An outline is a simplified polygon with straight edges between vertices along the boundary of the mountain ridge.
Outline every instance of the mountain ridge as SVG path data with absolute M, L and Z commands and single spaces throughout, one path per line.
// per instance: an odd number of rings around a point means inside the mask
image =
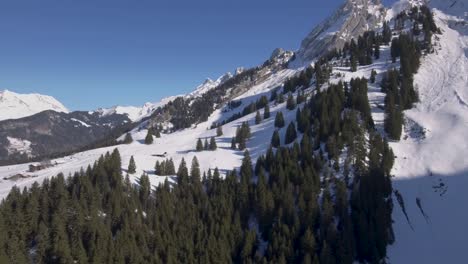
M 16 93 L 8 90 L 0 91 L 0 121 L 8 119 L 15 119 L 30 116 L 46 110 L 52 110 L 57 112 L 61 112 L 68 113 L 69 111 L 63 104 L 53 97 L 51 96 L 34 93 L 30 94 L 22 94 Z

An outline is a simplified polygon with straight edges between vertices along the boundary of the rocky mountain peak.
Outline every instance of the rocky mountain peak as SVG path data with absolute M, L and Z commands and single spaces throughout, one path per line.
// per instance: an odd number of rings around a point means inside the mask
M 297 54 L 297 60 L 303 63 L 309 62 L 331 50 L 337 48 L 342 48 L 346 42 L 361 35 L 366 31 L 376 29 L 381 25 L 385 18 L 386 10 L 379 0 L 348 0 L 343 4 L 328 18 L 312 30 L 306 38 L 302 42 L 299 50 Z

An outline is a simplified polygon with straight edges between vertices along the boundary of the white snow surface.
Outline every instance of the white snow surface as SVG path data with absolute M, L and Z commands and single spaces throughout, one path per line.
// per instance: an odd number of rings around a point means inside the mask
M 227 73 L 221 76 L 217 79 L 213 81 L 209 78 L 206 79 L 203 83 L 196 87 L 196 89 L 192 92 L 187 95 L 189 97 L 197 97 L 201 96 L 212 89 L 216 88 L 218 86 L 227 80 L 233 77 L 233 75 L 229 72 L 227 72 Z M 237 70 L 236 68 L 236 74 L 240 73 L 243 71 L 238 71 L 239 67 Z
M 233 76 L 230 72 L 227 72 L 214 81 L 208 78 L 201 84 L 195 88 L 195 90 L 188 94 L 184 95 L 179 95 L 167 97 L 162 99 L 158 102 L 154 103 L 146 102 L 142 107 L 134 106 L 116 106 L 109 108 L 101 108 L 96 111 L 104 116 L 114 114 L 119 114 L 126 115 L 133 122 L 137 122 L 149 116 L 159 107 L 163 106 L 177 98 L 181 96 L 187 98 L 193 98 L 201 96 L 210 90 L 215 88 Z M 236 74 L 242 72 L 242 68 L 238 68 L 238 70 L 236 70 Z
M 127 115 L 128 118 L 133 122 L 137 122 L 141 120 L 146 117 L 150 116 L 158 107 L 163 106 L 173 100 L 179 96 L 172 96 L 161 99 L 159 102 L 153 103 L 145 103 L 142 107 L 130 106 L 116 106 L 109 108 L 101 108 L 96 111 L 104 116 L 115 114 Z
M 32 173 L 27 172 L 29 164 L 23 164 L 0 167 L 0 198 L 6 197 L 13 186 L 17 186 L 21 188 L 31 186 L 35 181 L 40 182 L 45 179 L 56 175 L 62 171 L 66 176 L 92 164 L 103 154 L 117 147 L 122 157 L 122 170 L 125 176 L 130 156 L 134 156 L 136 162 L 137 170 L 135 174 L 129 175 L 134 184 L 144 172 L 150 176 L 151 183 L 155 186 L 167 180 L 173 181 L 175 177 L 164 177 L 155 175 L 154 167 L 157 160 L 161 161 L 166 159 L 154 156 L 167 152 L 167 158 L 172 158 L 177 168 L 183 157 L 190 166 L 193 157 L 197 156 L 202 172 L 218 167 L 222 174 L 240 166 L 244 152 L 230 149 L 231 140 L 235 133 L 238 126 L 245 121 L 249 121 L 251 125 L 252 136 L 247 145 L 251 155 L 254 160 L 260 155 L 264 153 L 269 146 L 270 141 L 274 128 L 274 118 L 277 111 L 283 111 L 286 123 L 295 119 L 296 111 L 286 110 L 285 103 L 278 105 L 271 104 L 271 117 L 258 125 L 254 124 L 255 112 L 223 126 L 224 135 L 216 138 L 218 149 L 214 151 L 195 152 L 195 146 L 198 138 L 208 138 L 216 135 L 216 129 L 209 129 L 212 123 L 227 118 L 236 113 L 240 109 L 224 112 L 220 109 L 216 110 L 207 121 L 199 124 L 195 127 L 168 134 L 162 134 L 161 138 L 154 138 L 154 143 L 150 145 L 143 144 L 147 133 L 147 129 L 136 129 L 131 132 L 134 142 L 128 145 L 121 145 L 87 151 L 61 158 L 52 160 L 53 164 L 58 163 L 53 167 Z M 274 74 L 262 83 L 250 88 L 249 94 L 245 94 L 235 99 L 247 102 L 256 101 L 261 95 L 266 95 L 281 84 L 289 76 L 296 71 L 287 69 Z M 2 179 L 17 174 L 27 175 L 31 178 L 25 178 L 15 181 Z M 280 130 L 281 138 L 284 138 L 286 127 Z
M 31 149 L 31 145 L 32 143 L 30 141 L 12 137 L 7 137 L 7 139 L 9 143 L 9 145 L 7 149 L 9 154 L 17 153 L 30 155 L 32 150 Z
M 396 157 L 393 171 L 393 188 L 403 196 L 408 221 L 394 195 L 393 212 L 395 243 L 388 248 L 388 263 L 461 263 L 468 244 L 467 228 L 468 212 L 465 208 L 468 201 L 468 82 L 468 44 L 466 14 L 467 0 L 431 0 L 430 5 L 435 8 L 435 20 L 443 35 L 435 35 L 434 52 L 423 57 L 419 71 L 415 76 L 415 86 L 419 91 L 420 101 L 413 109 L 405 111 L 405 130 L 400 141 L 390 143 Z M 230 150 L 230 139 L 235 135 L 236 127 L 245 121 L 251 122 L 252 138 L 248 142 L 248 148 L 254 160 L 267 149 L 274 127 L 274 117 L 277 111 L 283 111 L 287 123 L 295 118 L 295 111 L 287 111 L 284 104 L 271 106 L 271 118 L 253 126 L 254 113 L 223 126 L 224 135 L 215 139 L 219 148 L 215 151 L 194 152 L 196 139 L 214 136 L 216 131 L 208 129 L 211 124 L 227 118 L 240 109 L 229 111 L 216 110 L 207 121 L 194 127 L 170 134 L 164 134 L 151 145 L 145 145 L 143 141 L 148 131 L 135 129 L 132 133 L 133 144 L 117 146 L 122 156 L 122 169 L 125 174 L 131 155 L 135 157 L 138 172 L 130 176 L 135 184 L 142 173 L 147 172 L 152 184 L 156 185 L 167 179 L 173 181 L 174 177 L 162 177 L 154 174 L 155 160 L 164 160 L 153 155 L 167 152 L 167 158 L 173 158 L 177 167 L 183 157 L 189 166 L 194 155 L 198 158 L 202 171 L 218 167 L 222 173 L 240 166 L 243 155 L 242 151 Z M 0 198 L 5 197 L 13 186 L 25 187 L 63 171 L 66 175 L 94 163 L 98 157 L 108 151 L 112 151 L 116 147 L 109 147 L 79 153 L 55 160 L 59 165 L 32 174 L 27 172 L 28 164 L 0 167 Z M 368 66 L 359 66 L 357 72 L 351 73 L 348 67 L 335 67 L 332 82 L 359 77 L 369 78 L 372 69 L 378 72 L 376 84 L 369 84 L 369 99 L 374 120 L 379 131 L 383 131 L 384 114 L 381 109 L 385 95 L 380 92 L 379 83 L 383 72 L 399 65 L 391 63 L 389 46 L 381 46 L 381 59 Z M 274 74 L 264 82 L 255 86 L 238 98 L 245 105 L 276 88 L 288 77 L 296 73 L 295 69 L 287 69 Z M 394 13 L 407 4 L 419 4 L 419 1 L 403 0 L 392 9 Z M 2 179 L 20 173 L 32 177 L 13 181 Z M 284 127 L 279 133 L 284 139 Z
M 435 6 L 454 16 L 434 10 L 436 23 L 443 32 L 433 54 L 429 54 L 423 59 L 421 67 L 414 80 L 419 92 L 420 101 L 415 108 L 406 111 L 405 115 L 412 127 L 405 127 L 406 132 L 401 141 L 390 144 L 397 158 L 393 171 L 395 178 L 393 182 L 394 188 L 400 192 L 404 200 L 409 223 L 395 198 L 393 215 L 396 243 L 388 249 L 391 263 L 460 263 L 465 258 L 468 242 L 466 223 L 468 222 L 468 212 L 465 208 L 468 201 L 468 126 L 468 66 L 467 51 L 468 44 L 466 20 L 455 15 L 466 13 L 467 1 L 430 1 Z M 421 136 L 419 132 L 414 131 L 425 131 L 425 136 Z M 422 210 L 418 207 L 417 200 L 419 200 Z M 457 9 L 462 6 L 464 10 Z
M 62 112 L 69 113 L 68 109 L 64 105 L 54 98 L 50 96 L 38 94 L 22 94 L 16 93 L 8 90 L 0 91 L 0 120 L 15 119 L 21 118 L 33 115 L 46 110 L 52 110 L 58 112 Z

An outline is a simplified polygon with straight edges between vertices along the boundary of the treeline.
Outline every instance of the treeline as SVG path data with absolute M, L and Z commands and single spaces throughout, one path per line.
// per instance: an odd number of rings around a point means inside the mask
M 265 108 L 265 112 L 269 113 L 270 110 L 268 105 L 269 101 L 267 96 L 261 96 L 260 98 L 255 101 L 244 107 L 242 111 L 235 114 L 234 114 L 228 118 L 219 123 L 216 122 L 211 125 L 211 129 L 218 127 L 236 120 L 247 115 L 255 112 L 263 108 Z
M 155 174 L 161 176 L 175 175 L 176 174 L 174 162 L 173 163 L 172 157 L 171 159 L 167 159 L 162 161 L 163 162 L 156 161 L 155 168 Z
M 386 72 L 382 79 L 381 86 L 382 92 L 386 93 L 385 102 L 385 120 L 384 125 L 385 131 L 390 139 L 395 140 L 399 140 L 401 136 L 404 122 L 403 113 L 404 110 L 412 108 L 413 104 L 418 101 L 418 94 L 414 86 L 414 74 L 418 71 L 423 50 L 430 53 L 432 34 L 440 32 L 436 26 L 431 11 L 425 6 L 419 7 L 414 7 L 409 13 L 405 12 L 398 15 L 395 26 L 396 28 L 400 28 L 408 20 L 413 23 L 412 35 L 408 34 L 400 34 L 399 37 L 393 39 L 391 43 L 391 56 L 394 63 L 400 57 L 400 70 L 392 69 Z M 421 42 L 418 37 L 421 24 L 425 38 Z
M 122 175 L 120 155 L 117 150 L 100 158 L 93 166 L 79 172 L 66 180 L 60 175 L 24 191 L 14 188 L 0 206 L 0 260 L 9 263 L 25 263 L 31 260 L 36 263 L 228 263 L 234 262 L 251 263 L 352 263 L 356 261 L 377 263 L 386 257 L 386 245 L 393 241 L 391 222 L 391 185 L 389 175 L 393 160 L 393 155 L 388 145 L 373 129 L 371 120 L 367 120 L 365 81 L 358 79 L 348 85 L 340 83 L 325 90 L 320 90 L 301 108 L 297 109 L 297 121 L 289 124 L 286 134 L 295 134 L 285 141 L 290 147 L 277 146 L 276 152 L 271 148 L 257 160 L 255 168 L 247 150 L 239 171 L 227 172 L 226 179 L 221 179 L 219 170 L 201 172 L 198 161 L 195 157 L 189 167 L 183 159 L 176 172 L 176 184 L 165 183 L 153 190 L 147 175 L 141 175 L 138 186 L 131 185 L 129 178 Z M 245 122 L 236 132 L 235 143 L 243 150 L 250 135 L 249 125 Z M 167 160 L 154 167 L 159 175 L 174 173 L 172 161 Z M 340 166 L 338 157 L 343 157 L 344 164 Z

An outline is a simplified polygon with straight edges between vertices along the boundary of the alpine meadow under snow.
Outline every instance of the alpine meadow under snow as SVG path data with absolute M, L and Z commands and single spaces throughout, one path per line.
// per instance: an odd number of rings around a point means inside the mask
M 300 49 L 295 53 L 278 50 L 263 65 L 250 69 L 238 68 L 234 74 L 227 73 L 216 80 L 207 80 L 189 94 L 167 98 L 158 103 L 148 103 L 141 107 L 117 107 L 95 110 L 102 116 L 118 114 L 127 116 L 133 125 L 113 138 L 115 143 L 57 158 L 0 167 L 0 197 L 10 206 L 9 198 L 19 199 L 27 205 L 28 198 L 19 198 L 19 192 L 9 196 L 11 190 L 30 188 L 35 183 L 48 182 L 60 173 L 72 180 L 77 171 L 88 175 L 100 170 L 99 163 L 116 157 L 107 155 L 117 149 L 121 159 L 119 170 L 123 178 L 128 177 L 136 191 L 147 178 L 154 193 L 156 207 L 159 199 L 170 199 L 157 192 L 177 193 L 183 184 L 181 172 L 161 175 L 154 166 L 171 159 L 176 168 L 184 161 L 188 164 L 196 157 L 202 174 L 217 171 L 228 182 L 238 171 L 242 193 L 247 156 L 251 158 L 255 171 L 248 183 L 248 196 L 253 208 L 241 210 L 232 216 L 242 222 L 242 248 L 235 248 L 226 256 L 233 262 L 252 262 L 369 263 L 462 263 L 468 243 L 468 211 L 464 209 L 468 201 L 468 37 L 468 0 L 400 0 L 387 9 L 378 0 L 348 0 L 339 10 L 313 30 L 302 42 Z M 310 226 L 301 222 L 301 210 L 311 202 L 298 193 L 306 180 L 294 179 L 282 181 L 287 185 L 278 188 L 275 175 L 283 171 L 266 161 L 284 158 L 307 171 L 309 162 L 320 178 L 315 195 L 320 220 Z M 38 95 L 20 95 L 6 91 L 0 93 L 0 120 L 15 119 L 33 115 L 45 110 L 69 112 L 63 105 L 51 97 Z M 88 253 L 91 246 L 83 242 L 85 257 L 62 251 L 52 247 L 39 254 L 41 242 L 35 229 L 31 228 L 31 234 L 23 234 L 33 264 L 38 256 L 45 258 L 96 261 L 96 253 Z M 276 198 L 268 215 L 272 219 L 271 226 L 265 227 L 258 208 L 254 206 L 264 176 L 275 196 L 284 187 L 293 197 L 286 196 L 284 202 Z M 135 213 L 143 211 L 138 227 L 147 224 L 148 241 L 167 241 L 152 234 L 163 217 L 151 223 L 148 209 L 152 202 L 140 196 L 142 205 L 135 206 Z M 12 150 L 30 155 L 34 142 L 11 135 L 8 140 Z M 174 259 L 162 252 L 168 250 L 148 242 L 156 257 L 155 263 L 181 261 L 181 255 Z M 393 139 L 389 121 L 396 111 L 402 111 L 401 132 Z M 345 237 L 350 229 L 353 239 L 350 252 L 331 242 Z M 366 195 L 358 192 L 369 183 L 380 183 L 370 188 L 379 201 L 365 203 Z M 352 215 L 349 219 L 340 214 L 340 190 L 342 183 L 346 192 L 346 215 Z M 381 231 L 379 213 L 386 214 L 391 213 L 391 228 Z M 208 193 L 220 183 L 205 176 L 203 189 Z M 381 176 L 392 180 L 390 194 L 381 181 L 365 179 Z M 388 174 L 385 170 L 387 153 L 393 153 L 394 161 Z M 77 195 L 73 186 L 78 180 L 69 181 L 70 204 Z M 112 238 L 120 236 L 113 219 L 104 222 L 112 227 Z M 102 205 L 97 212 L 104 219 L 116 208 L 105 211 Z M 392 94 L 391 72 L 398 72 L 395 81 L 396 94 Z M 280 147 L 272 147 L 275 132 L 279 133 Z M 242 126 L 250 127 L 247 138 L 241 138 Z M 310 158 L 303 158 L 307 145 L 310 137 Z M 296 215 L 285 209 L 288 202 L 292 202 Z M 312 117 L 303 122 L 302 114 L 310 110 Z M 128 261 L 139 259 L 130 254 L 121 259 Z M 281 112 L 285 126 L 279 126 L 277 120 Z M 210 148 L 202 145 L 214 140 L 216 148 Z M 386 237 L 384 243 L 372 242 L 377 237 Z M 196 254 L 185 248 L 180 251 L 191 256 Z M 135 171 L 129 171 L 130 160 L 134 161 Z M 418 98 L 409 98 L 413 87 Z M 76 119 L 77 125 L 88 126 L 86 122 Z M 326 213 L 331 200 L 332 216 Z M 366 220 L 359 213 L 369 210 Z M 151 257 L 145 255 L 141 261 L 150 262 Z M 200 258 L 194 262 L 216 262 Z M 70 245 L 74 243 L 73 234 L 69 234 Z M 362 232 L 364 226 L 369 227 L 369 234 Z M 351 119 L 357 127 L 347 127 Z M 191 183 L 197 195 L 197 183 Z M 204 200 L 194 199 L 202 207 Z M 7 232 L 8 239 L 16 236 Z M 395 109 L 387 108 L 392 102 Z M 7 256 L 11 250 L 6 246 Z

